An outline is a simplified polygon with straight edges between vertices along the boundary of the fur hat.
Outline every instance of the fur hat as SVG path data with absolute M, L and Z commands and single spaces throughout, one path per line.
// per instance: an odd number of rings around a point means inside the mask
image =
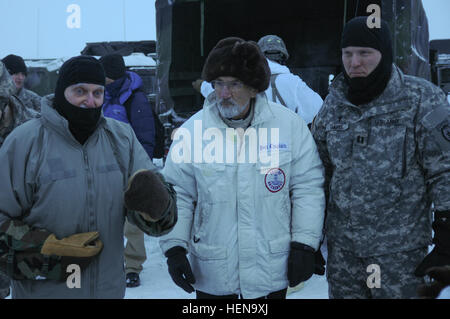
M 266 59 L 257 44 L 253 41 L 246 41 L 240 38 L 234 37 L 229 37 L 219 41 L 209 54 L 204 65 L 202 73 L 202 78 L 207 81 L 210 82 L 222 76 L 229 76 L 236 77 L 246 85 L 255 89 L 259 92 L 265 91 L 269 85 L 270 79 L 270 70 Z

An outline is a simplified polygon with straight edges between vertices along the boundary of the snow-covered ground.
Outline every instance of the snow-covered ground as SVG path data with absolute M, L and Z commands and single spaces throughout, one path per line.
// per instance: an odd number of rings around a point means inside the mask
M 125 298 L 128 299 L 195 299 L 195 293 L 189 294 L 174 284 L 168 272 L 167 268 L 166 259 L 163 255 L 159 246 L 158 239 L 153 237 L 145 236 L 145 242 L 147 255 L 147 259 L 143 266 L 144 268 L 140 275 L 141 281 L 141 286 L 134 288 L 127 288 Z M 313 275 L 309 280 L 304 283 L 299 285 L 300 289 L 296 290 L 288 290 L 287 299 L 328 299 L 328 285 L 325 276 Z M 450 299 L 450 287 L 446 287 L 440 295 L 440 299 Z M 327 255 L 326 246 L 322 246 L 322 252 L 325 258 Z
M 133 288 L 126 288 L 126 299 L 195 299 L 195 293 L 189 294 L 174 284 L 168 272 L 167 268 L 166 259 L 163 255 L 159 246 L 157 238 L 145 236 L 145 242 L 147 255 L 147 259 L 143 266 L 144 268 L 140 275 L 141 281 L 141 286 Z M 295 291 L 288 291 L 287 299 L 328 299 L 328 286 L 325 276 L 313 275 L 299 290 Z M 326 250 L 323 249 L 326 256 Z

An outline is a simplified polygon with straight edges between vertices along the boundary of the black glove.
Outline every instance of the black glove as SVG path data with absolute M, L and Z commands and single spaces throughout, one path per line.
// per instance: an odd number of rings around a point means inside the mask
M 165 255 L 167 258 L 168 270 L 171 277 L 175 284 L 187 292 L 191 293 L 195 290 L 192 286 L 195 282 L 195 278 L 193 274 L 188 260 L 186 256 L 186 250 L 179 246 L 175 246 L 166 251 Z
M 321 275 L 321 276 L 325 274 L 325 265 L 326 263 L 324 258 L 319 247 L 319 248 L 315 253 L 315 265 L 314 274 Z
M 450 265 L 450 211 L 441 212 L 437 211 L 435 214 L 435 219 L 432 225 L 435 235 L 433 239 L 435 246 L 432 251 L 428 254 L 415 270 L 415 275 L 419 277 L 425 276 L 427 270 L 432 267 L 437 267 L 446 265 Z
M 450 265 L 439 267 L 433 267 L 429 269 L 425 274 L 429 276 L 434 280 L 431 284 L 427 284 L 419 286 L 418 291 L 418 296 L 422 298 L 429 298 L 429 299 L 438 297 L 441 291 L 446 287 L 450 285 Z
M 291 247 L 288 259 L 288 278 L 290 287 L 295 287 L 301 282 L 308 280 L 313 274 L 315 269 L 315 251 L 312 247 L 296 242 L 291 242 Z

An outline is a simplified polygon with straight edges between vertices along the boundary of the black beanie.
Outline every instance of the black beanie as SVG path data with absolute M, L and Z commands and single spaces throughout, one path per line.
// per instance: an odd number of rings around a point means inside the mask
M 66 88 L 72 85 L 80 83 L 95 84 L 105 86 L 105 74 L 102 66 L 96 58 L 89 56 L 77 56 L 66 61 L 61 67 L 59 71 L 59 77 L 56 84 L 55 92 L 55 96 L 53 104 L 55 109 L 68 121 L 70 131 L 77 140 L 83 145 L 89 136 L 95 131 L 101 114 L 101 107 L 91 108 L 82 108 L 74 105 L 67 101 L 64 94 Z
M 346 24 L 343 31 L 341 43 L 341 48 L 352 46 L 373 48 L 381 52 L 384 58 L 389 59 L 392 64 L 393 57 L 391 36 L 388 24 L 383 20 L 381 20 L 381 24 L 379 28 L 377 27 L 369 28 L 367 24 L 368 17 L 364 16 L 359 17 L 355 17 Z
M 27 68 L 24 61 L 22 57 L 15 55 L 11 54 L 2 59 L 2 61 L 5 65 L 8 71 L 11 75 L 16 74 L 22 72 L 22 73 L 27 74 Z
M 229 37 L 219 41 L 209 54 L 205 62 L 202 73 L 202 78 L 207 81 L 210 82 L 221 76 L 229 76 L 236 77 L 246 85 L 255 89 L 259 92 L 265 91 L 269 85 L 270 79 L 270 70 L 267 61 L 256 42 L 252 41 L 246 41 L 240 38 L 234 37 Z
M 113 80 L 117 80 L 125 75 L 126 69 L 123 57 L 120 54 L 112 53 L 104 56 L 99 59 L 100 63 L 102 64 L 105 71 L 106 77 L 107 77 Z
M 367 15 L 354 18 L 347 23 L 344 28 L 341 41 L 341 48 L 345 48 L 350 46 L 361 47 L 369 47 L 378 50 L 382 56 L 378 66 L 366 77 L 362 77 L 350 78 L 344 69 L 345 78 L 349 86 L 349 90 L 347 94 L 348 99 L 355 105 L 365 104 L 373 100 L 383 92 L 387 85 L 391 76 L 393 59 L 392 42 L 389 27 L 385 21 L 381 20 L 380 27 L 369 28 L 367 24 Z

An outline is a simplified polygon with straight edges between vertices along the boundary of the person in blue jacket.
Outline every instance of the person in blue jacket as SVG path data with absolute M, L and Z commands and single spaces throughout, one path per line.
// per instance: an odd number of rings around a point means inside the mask
M 154 120 L 151 106 L 142 88 L 143 82 L 139 75 L 131 71 L 127 71 L 123 57 L 119 54 L 111 53 L 100 58 L 100 61 L 105 71 L 106 81 L 103 109 L 104 116 L 109 117 L 127 123 L 131 125 L 138 139 L 151 159 L 153 158 L 153 152 L 155 144 L 155 131 Z M 126 222 L 124 231 L 127 242 L 125 249 L 125 266 L 127 287 L 136 287 L 140 285 L 140 280 L 139 275 L 143 268 L 142 266 L 146 259 L 146 254 L 144 242 L 144 234 L 139 228 L 132 224 Z

